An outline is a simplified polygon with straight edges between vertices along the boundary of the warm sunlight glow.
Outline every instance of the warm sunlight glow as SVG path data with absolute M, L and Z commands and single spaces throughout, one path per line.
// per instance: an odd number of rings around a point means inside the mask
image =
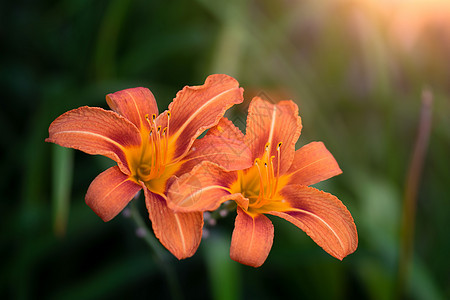
M 426 43 L 441 43 L 450 40 L 450 1 L 444 0 L 395 0 L 391 1 L 385 0 L 358 0 L 354 2 L 355 6 L 362 10 L 363 14 L 370 17 L 375 17 L 376 21 L 380 22 L 380 26 L 386 26 L 387 33 L 394 43 L 399 45 L 403 49 L 409 51 L 419 44 Z

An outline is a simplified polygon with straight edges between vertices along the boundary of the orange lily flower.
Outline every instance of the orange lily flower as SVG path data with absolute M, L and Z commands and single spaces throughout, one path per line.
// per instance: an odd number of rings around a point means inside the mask
M 356 227 L 350 213 L 337 197 L 308 186 L 342 173 L 334 158 L 321 142 L 312 142 L 295 151 L 295 144 L 299 137 L 302 127 L 296 104 L 291 101 L 283 101 L 274 105 L 255 97 L 250 104 L 245 137 L 231 122 L 220 122 L 218 126 L 210 130 L 208 134 L 221 136 L 223 132 L 245 142 L 250 147 L 252 167 L 230 172 L 212 162 L 203 162 L 193 168 L 191 172 L 183 175 L 168 188 L 168 205 L 176 211 L 184 212 L 214 210 L 227 200 L 234 200 L 237 204 L 237 215 L 231 243 L 230 255 L 233 260 L 254 267 L 260 267 L 267 258 L 273 243 L 274 228 L 267 215 L 274 215 L 285 219 L 304 231 L 320 246 L 331 255 L 341 260 L 356 249 L 358 241 Z
M 139 190 L 143 189 L 147 208 L 155 235 L 166 248 L 179 259 L 185 258 L 194 254 L 200 243 L 203 223 L 202 213 L 198 212 L 176 213 L 167 207 L 165 194 L 167 183 L 184 173 L 189 171 L 198 163 L 206 159 L 215 160 L 218 150 L 227 156 L 237 153 L 244 156 L 249 155 L 236 141 L 227 141 L 211 136 L 207 139 L 195 140 L 206 129 L 216 125 L 229 107 L 243 101 L 243 91 L 236 80 L 226 75 L 210 75 L 203 86 L 186 87 L 181 90 L 170 105 L 168 110 L 158 116 L 158 108 L 153 95 L 147 88 L 131 88 L 107 95 L 106 100 L 112 111 L 94 107 L 82 107 L 67 112 L 56 119 L 49 127 L 49 137 L 46 141 L 83 151 L 89 154 L 99 154 L 117 161 L 117 166 L 111 167 L 96 177 L 90 185 L 86 195 L 86 203 L 105 221 L 109 221 L 122 211 Z M 234 159 L 221 165 L 229 170 L 241 168 L 244 164 Z M 210 148 L 211 143 L 216 147 Z

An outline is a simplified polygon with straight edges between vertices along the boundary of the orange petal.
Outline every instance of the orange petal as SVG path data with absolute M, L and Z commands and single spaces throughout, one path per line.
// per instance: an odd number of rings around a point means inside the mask
M 230 258 L 240 263 L 254 267 L 258 267 L 262 265 L 266 259 L 271 249 L 274 235 L 274 228 L 272 223 L 266 216 L 262 215 L 251 216 L 246 213 L 239 206 L 236 212 L 238 212 L 235 223 L 235 227 L 232 236 L 230 252 Z
M 217 125 L 208 130 L 206 136 L 218 136 L 226 139 L 242 141 L 244 140 L 244 136 L 240 129 L 235 126 L 232 122 L 225 117 L 222 117 Z
M 298 184 L 307 186 L 327 179 L 342 173 L 342 172 L 333 156 L 326 148 L 322 142 L 312 142 L 297 150 L 295 153 L 294 159 L 290 168 L 287 173 L 289 177 L 289 184 Z
M 144 127 L 148 132 L 150 129 L 149 125 L 145 118 L 145 115 L 152 116 L 153 114 L 158 115 L 158 111 L 157 104 L 153 95 L 149 89 L 141 87 L 136 88 L 132 88 L 119 91 L 106 96 L 106 100 L 110 108 L 126 118 L 134 124 L 140 131 Z
M 295 144 L 299 138 L 302 126 L 300 117 L 298 115 L 298 107 L 293 101 L 282 101 L 277 104 L 272 104 L 256 96 L 250 104 L 249 109 L 245 139 L 251 150 L 253 155 L 252 159 L 261 158 L 264 153 L 266 144 L 270 142 L 270 156 L 275 156 L 273 165 L 277 166 L 277 144 L 282 141 L 281 151 L 280 170 L 280 175 L 285 173 L 289 168 L 294 156 L 295 148 Z
M 108 169 L 97 176 L 90 185 L 85 198 L 87 205 L 105 222 L 110 220 L 120 213 L 132 199 L 141 188 L 141 186 L 130 179 L 128 175 L 123 174 L 117 166 L 115 166 Z
M 143 187 L 145 194 L 146 204 L 155 235 L 166 248 L 175 256 L 179 259 L 183 259 L 192 256 L 196 251 L 201 241 L 203 222 L 203 215 L 201 212 L 183 213 L 176 213 L 166 206 L 166 200 L 160 195 L 155 194 L 151 192 L 144 186 Z
M 214 210 L 218 208 L 220 204 L 228 200 L 235 200 L 246 207 L 248 206 L 248 199 L 230 193 L 229 187 L 238 179 L 237 172 L 228 172 L 217 165 L 209 162 L 203 162 L 195 167 L 190 173 L 185 174 L 172 182 L 168 190 L 167 197 L 169 207 L 177 211 L 199 211 Z
M 358 242 L 356 227 L 350 213 L 338 198 L 328 193 L 309 187 L 298 185 L 288 185 L 281 190 L 280 193 L 292 208 L 288 211 L 273 211 L 267 213 L 283 218 L 292 223 L 304 231 L 320 246 L 331 255 L 341 260 L 346 256 L 352 253 L 356 250 Z
M 206 135 L 203 139 L 196 139 L 187 155 L 183 160 L 183 164 L 177 172 L 177 176 L 181 175 L 190 171 L 196 165 L 204 161 L 209 161 L 217 164 L 229 171 L 245 169 L 251 167 L 253 163 L 249 149 L 243 141 L 232 139 L 228 139 L 220 136 L 210 135 Z
M 49 137 L 45 142 L 52 142 L 62 146 L 77 149 L 85 152 L 89 154 L 99 154 L 110 158 L 117 162 L 122 172 L 130 174 L 127 160 L 125 154 L 125 148 L 140 145 L 141 141 L 140 134 L 137 128 L 125 118 L 112 111 L 107 111 L 100 108 L 92 107 L 83 107 L 66 112 L 51 123 L 49 129 Z
M 177 95 L 173 102 L 168 106 L 171 113 L 169 135 L 175 144 L 174 155 L 174 160 L 187 152 L 195 139 L 207 129 L 217 124 L 227 109 L 234 105 L 243 101 L 243 89 L 239 87 L 239 83 L 234 79 L 226 75 L 215 74 L 208 77 L 204 85 L 191 87 L 187 86 L 177 93 Z M 163 128 L 167 126 L 167 119 L 166 114 L 162 114 L 157 121 Z

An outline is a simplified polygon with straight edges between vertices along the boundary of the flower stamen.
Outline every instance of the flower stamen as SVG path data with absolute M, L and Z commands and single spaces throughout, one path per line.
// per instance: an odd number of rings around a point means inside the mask
M 269 142 L 265 144 L 264 152 L 265 152 L 263 156 L 263 160 L 266 161 L 267 161 L 270 156 L 269 157 L 270 153 L 270 144 Z
M 263 202 L 264 198 L 264 185 L 263 178 L 260 166 L 259 165 L 261 162 L 262 161 L 258 158 L 256 158 L 255 161 L 255 165 L 257 168 L 259 175 L 260 188 L 258 197 L 256 201 L 251 205 L 254 207 L 259 207 L 261 206 L 261 202 Z
M 274 156 L 271 156 L 270 158 L 269 167 L 269 171 L 268 169 L 269 175 L 270 186 L 272 187 L 270 190 L 270 194 L 269 196 L 270 198 L 274 196 L 276 192 L 276 188 L 274 182 L 274 180 L 278 180 L 277 179 L 274 174 L 274 170 L 273 163 Z
M 280 166 L 281 154 L 281 150 L 282 142 L 279 142 L 277 146 L 277 171 L 276 176 L 274 189 L 274 193 L 275 193 L 278 187 L 278 181 L 280 174 Z
M 145 118 L 150 128 L 147 141 L 143 142 L 140 158 L 136 169 L 138 180 L 141 180 L 145 182 L 159 176 L 164 172 L 167 159 L 168 141 L 167 126 L 161 131 L 162 127 L 156 125 L 156 114 L 152 114 L 151 121 L 148 114 L 146 114 Z
M 265 161 L 264 163 L 264 169 L 266 174 L 265 175 L 266 183 L 267 187 L 265 191 L 265 197 L 270 197 L 271 189 L 271 184 L 270 180 L 268 164 Z
M 253 209 L 258 209 L 272 202 L 277 201 L 276 196 L 277 198 L 278 183 L 280 174 L 280 170 L 281 148 L 282 143 L 281 142 L 277 144 L 277 155 L 275 156 L 274 155 L 270 156 L 270 143 L 265 144 L 264 154 L 262 158 L 256 158 L 254 162 L 254 167 L 256 167 L 259 184 L 259 191 L 257 196 L 256 193 L 252 193 L 248 198 L 253 199 L 248 205 Z M 277 165 L 275 171 L 274 161 L 275 157 L 277 159 Z M 257 191 L 255 188 L 255 192 Z
M 171 113 L 168 109 L 167 114 L 167 127 L 165 128 L 166 132 L 165 141 L 165 147 L 164 162 L 164 166 L 167 162 L 167 157 L 168 147 L 169 131 L 169 127 L 171 115 Z

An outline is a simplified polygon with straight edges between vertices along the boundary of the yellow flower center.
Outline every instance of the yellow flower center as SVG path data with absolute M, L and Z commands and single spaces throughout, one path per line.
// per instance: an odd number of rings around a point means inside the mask
M 147 140 L 143 142 L 142 150 L 139 164 L 138 165 L 136 174 L 140 180 L 146 182 L 156 177 L 159 177 L 164 171 L 167 160 L 168 137 L 169 121 L 168 126 L 161 130 L 161 126 L 156 126 L 155 120 L 157 115 L 153 114 L 151 122 L 147 114 L 145 117 L 150 126 L 150 132 Z
M 156 115 L 152 114 L 151 120 L 147 114 L 145 117 L 150 127 L 150 131 L 142 132 L 142 144 L 140 148 L 129 151 L 129 155 L 131 158 L 131 169 L 133 177 L 137 182 L 141 181 L 145 183 L 148 188 L 154 192 L 159 193 L 163 193 L 165 186 L 165 182 L 173 172 L 173 167 L 170 166 L 171 160 L 169 148 L 169 130 L 170 110 L 167 115 L 167 126 L 163 129 L 159 126 L 156 125 Z
M 238 179 L 236 183 L 232 185 L 231 190 L 232 193 L 241 193 L 244 197 L 249 198 L 248 213 L 253 214 L 258 214 L 277 209 L 287 205 L 282 198 L 279 193 L 280 188 L 285 185 L 286 181 L 284 177 L 280 177 L 280 150 L 282 143 L 280 142 L 277 146 L 277 162 L 275 167 L 273 161 L 276 156 L 270 156 L 269 152 L 270 146 L 269 142 L 265 146 L 265 151 L 262 158 L 256 158 L 253 166 L 246 170 L 238 172 Z

